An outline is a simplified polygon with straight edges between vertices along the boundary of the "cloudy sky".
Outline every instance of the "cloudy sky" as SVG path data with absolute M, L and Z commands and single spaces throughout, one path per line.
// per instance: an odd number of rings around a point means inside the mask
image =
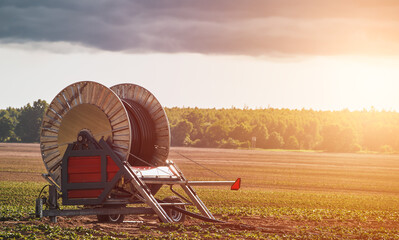
M 369 109 L 372 105 L 378 109 L 399 111 L 399 1 L 369 0 L 352 1 L 348 0 L 280 0 L 276 1 L 260 0 L 237 1 L 239 0 L 201 1 L 173 0 L 169 1 L 101 1 L 97 0 L 87 1 L 72 0 L 68 1 L 34 1 L 2 0 L 0 4 L 0 108 L 19 107 L 40 98 L 50 102 L 57 93 L 71 83 L 86 80 L 97 81 L 109 87 L 118 83 L 129 82 L 141 85 L 155 94 L 162 104 L 169 107 L 182 106 L 213 108 L 232 107 L 274 107 L 278 108 L 336 110 L 347 108 L 354 110 Z

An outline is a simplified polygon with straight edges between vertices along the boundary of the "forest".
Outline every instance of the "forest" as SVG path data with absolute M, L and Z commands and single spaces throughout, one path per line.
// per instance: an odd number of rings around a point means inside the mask
M 213 148 L 245 148 L 303 150 L 316 150 L 332 152 L 375 152 L 392 153 L 399 152 L 399 113 L 390 111 L 378 111 L 374 109 L 359 111 L 351 111 L 347 110 L 333 111 L 296 110 L 268 108 L 260 109 L 242 109 L 236 108 L 224 109 L 174 108 L 165 108 L 170 123 L 172 146 L 206 147 Z M 45 101 L 40 99 L 21 108 L 9 108 L 0 110 L 0 142 L 39 142 L 40 127 L 43 115 L 48 105 Z

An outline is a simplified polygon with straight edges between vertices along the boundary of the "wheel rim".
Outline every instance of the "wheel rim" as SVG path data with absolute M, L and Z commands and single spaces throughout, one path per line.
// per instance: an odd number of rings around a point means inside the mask
M 109 215 L 109 220 L 112 222 L 116 222 L 120 219 L 121 215 L 119 214 L 115 214 L 113 215 Z
M 171 210 L 170 212 L 170 216 L 174 222 L 177 222 L 181 220 L 183 215 L 182 213 L 175 210 Z

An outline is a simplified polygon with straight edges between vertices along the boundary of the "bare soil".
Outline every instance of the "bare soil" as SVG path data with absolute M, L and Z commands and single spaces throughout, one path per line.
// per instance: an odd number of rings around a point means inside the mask
M 383 223 L 374 221 L 363 222 L 353 221 L 324 220 L 322 221 L 296 221 L 289 219 L 285 219 L 269 217 L 242 217 L 238 220 L 232 218 L 224 223 L 218 223 L 213 225 L 218 229 L 224 230 L 226 234 L 240 235 L 243 231 L 258 232 L 276 235 L 285 236 L 289 235 L 294 236 L 300 231 L 301 227 L 305 227 L 308 235 L 314 234 L 315 235 L 321 234 L 321 227 L 338 227 L 370 229 L 381 229 L 381 228 L 394 230 L 399 228 L 399 222 L 387 222 Z M 12 227 L 18 224 L 37 225 L 45 223 L 54 226 L 58 226 L 62 228 L 73 228 L 80 226 L 89 229 L 100 231 L 114 237 L 125 238 L 127 233 L 130 236 L 161 236 L 171 231 L 176 231 L 176 229 L 161 225 L 156 216 L 146 216 L 127 216 L 124 222 L 116 224 L 112 223 L 106 223 L 98 222 L 97 218 L 93 216 L 63 217 L 57 217 L 57 223 L 51 223 L 48 219 L 23 221 L 9 221 L 1 222 L 1 226 Z M 190 218 L 184 222 L 184 233 L 189 236 L 193 236 L 199 232 L 203 237 L 204 231 L 212 225 L 202 224 L 203 222 L 200 220 Z M 215 218 L 221 218 L 221 216 L 216 215 Z M 197 230 L 199 225 L 202 230 Z

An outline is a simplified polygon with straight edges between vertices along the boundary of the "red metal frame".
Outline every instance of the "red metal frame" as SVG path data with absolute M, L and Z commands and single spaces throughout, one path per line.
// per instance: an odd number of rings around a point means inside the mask
M 106 198 L 119 180 L 120 180 L 124 172 L 122 161 L 116 155 L 105 141 L 102 138 L 98 143 L 93 139 L 89 139 L 89 142 L 82 143 L 78 142 L 69 145 L 63 157 L 62 163 L 61 182 L 62 200 L 64 205 L 92 205 L 103 204 L 106 200 Z

